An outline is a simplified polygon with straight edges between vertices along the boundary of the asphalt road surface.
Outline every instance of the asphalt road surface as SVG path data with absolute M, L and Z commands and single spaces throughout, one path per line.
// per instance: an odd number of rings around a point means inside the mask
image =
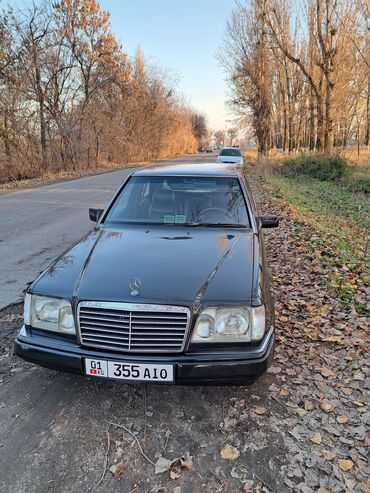
M 104 207 L 127 175 L 132 172 L 132 168 L 36 187 L 8 193 L 0 194 L 0 309 L 20 299 L 24 290 L 29 282 L 33 281 L 39 273 L 45 269 L 51 261 L 59 255 L 70 245 L 90 230 L 92 225 L 88 217 L 88 207 Z M 215 154 L 201 154 L 183 157 L 172 160 L 177 162 L 182 161 L 210 162 L 215 160 Z

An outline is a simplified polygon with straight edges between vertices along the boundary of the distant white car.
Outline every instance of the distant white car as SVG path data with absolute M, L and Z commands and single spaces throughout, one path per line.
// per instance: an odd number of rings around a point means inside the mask
M 239 165 L 243 165 L 243 158 L 240 149 L 235 147 L 225 147 L 223 148 L 222 148 L 218 156 L 217 161 L 219 163 L 229 163 Z

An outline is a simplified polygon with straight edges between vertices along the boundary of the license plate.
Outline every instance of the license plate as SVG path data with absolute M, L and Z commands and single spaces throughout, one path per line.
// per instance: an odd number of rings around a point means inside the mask
M 110 361 L 105 360 L 89 359 L 85 358 L 85 371 L 86 375 L 106 378 L 110 378 L 131 381 L 142 381 L 165 382 L 173 382 L 173 365 L 146 364 Z

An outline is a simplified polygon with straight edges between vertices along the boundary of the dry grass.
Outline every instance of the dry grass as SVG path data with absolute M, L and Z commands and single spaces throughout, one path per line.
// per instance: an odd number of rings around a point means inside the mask
M 337 148 L 336 152 L 354 165 L 354 176 L 361 178 L 370 178 L 370 150 L 363 146 L 358 150 L 357 145 L 349 145 L 344 150 L 341 148 Z M 269 156 L 269 159 L 259 163 L 259 169 L 271 169 L 271 162 L 275 165 L 283 164 L 292 159 L 294 159 L 301 154 L 301 151 L 297 151 L 290 154 L 282 152 L 281 150 L 276 149 L 272 149 Z M 243 154 L 248 162 L 255 162 L 258 155 L 257 147 L 256 146 L 243 149 Z
M 336 148 L 336 152 L 355 163 L 361 165 L 370 166 L 370 150 L 363 146 L 362 145 L 358 151 L 357 145 L 348 145 L 345 149 L 341 148 Z M 272 149 L 270 153 L 270 158 L 273 159 L 284 157 L 285 158 L 289 158 L 289 156 L 295 156 L 302 151 L 296 151 L 290 154 L 282 152 L 281 150 L 276 149 Z M 252 147 L 247 147 L 243 149 L 243 154 L 247 157 L 254 159 L 256 159 L 258 154 L 257 149 L 257 145 Z
M 12 181 L 4 183 L 0 183 L 0 193 L 8 192 L 17 189 L 27 188 L 43 184 L 55 182 L 63 180 L 68 180 L 86 176 L 99 174 L 117 170 L 130 167 L 150 165 L 150 162 L 124 163 L 112 163 L 104 160 L 98 167 L 90 168 L 83 168 L 73 171 L 72 170 L 68 171 L 52 172 L 50 171 L 40 177 Z M 155 161 L 161 161 L 160 159 Z
M 353 145 L 346 148 L 346 149 L 340 152 L 345 158 L 357 164 L 355 165 L 370 167 L 370 150 L 365 147 L 361 147 L 358 151 L 357 145 Z

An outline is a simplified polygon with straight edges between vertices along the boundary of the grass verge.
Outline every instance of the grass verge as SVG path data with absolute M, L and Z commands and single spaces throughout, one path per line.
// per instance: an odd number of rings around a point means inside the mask
M 370 226 L 368 197 L 364 193 L 355 191 L 340 183 L 329 181 L 321 181 L 306 175 L 280 176 L 275 174 L 266 166 L 263 171 L 266 184 L 273 194 L 278 195 L 286 202 L 293 215 L 298 228 L 306 228 L 307 240 L 313 244 L 316 258 L 312 259 L 313 263 L 318 262 L 327 272 L 327 283 L 329 288 L 335 291 L 342 300 L 347 302 L 348 306 L 356 309 L 359 314 L 368 315 L 366 304 L 366 293 L 369 287 L 369 249 L 367 233 Z M 253 173 L 262 174 L 255 167 Z

